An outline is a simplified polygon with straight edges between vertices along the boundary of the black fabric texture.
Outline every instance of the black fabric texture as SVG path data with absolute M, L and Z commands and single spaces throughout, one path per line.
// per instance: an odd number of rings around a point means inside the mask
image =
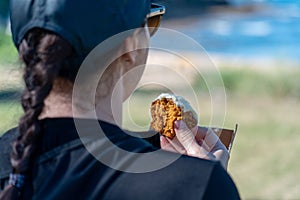
M 91 155 L 86 149 L 79 138 L 72 118 L 61 118 L 57 119 L 46 119 L 42 121 L 44 128 L 44 132 L 39 150 L 39 155 L 32 170 L 33 177 L 32 184 L 33 198 L 28 191 L 23 196 L 24 199 L 133 199 L 173 199 L 239 199 L 239 195 L 235 186 L 230 177 L 222 167 L 219 162 L 210 161 L 186 156 L 182 156 L 174 162 L 166 167 L 155 171 L 144 173 L 129 173 L 113 169 L 100 162 Z M 158 149 L 143 139 L 130 136 L 116 126 L 103 122 L 99 122 L 109 140 L 119 147 L 128 151 L 133 152 L 145 153 L 158 150 Z M 105 144 L 108 142 L 101 139 L 92 142 L 98 150 L 98 156 L 116 156 L 111 148 Z M 129 156 L 122 158 L 113 161 L 119 163 L 125 170 L 133 164 L 138 161 L 139 157 L 134 157 Z M 162 151 L 161 156 L 167 159 L 175 155 L 170 152 Z M 87 135 L 92 131 L 92 128 L 87 126 L 85 130 Z M 89 125 L 89 120 L 84 119 L 83 123 Z M 16 129 L 8 133 L 15 135 Z M 1 147 L 1 152 L 7 144 Z M 31 186 L 26 186 L 29 191 Z M 0 163 L 2 165 L 7 163 Z
M 9 173 L 11 173 L 10 156 L 12 149 L 12 145 L 13 141 L 17 138 L 18 134 L 18 132 L 17 128 L 13 128 L 4 134 L 0 138 L 0 179 L 7 178 Z

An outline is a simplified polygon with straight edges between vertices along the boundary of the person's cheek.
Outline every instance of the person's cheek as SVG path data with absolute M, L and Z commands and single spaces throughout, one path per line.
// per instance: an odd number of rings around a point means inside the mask
M 125 101 L 132 93 L 136 88 L 143 74 L 145 67 L 145 65 L 143 64 L 139 65 L 138 65 L 130 70 L 124 74 L 123 79 L 124 90 L 123 101 Z

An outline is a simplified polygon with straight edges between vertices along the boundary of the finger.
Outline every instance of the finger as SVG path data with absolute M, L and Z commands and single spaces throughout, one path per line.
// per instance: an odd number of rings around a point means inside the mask
M 204 140 L 196 141 L 194 134 L 192 132 L 183 121 L 177 121 L 175 125 L 175 127 L 176 137 L 171 141 L 169 141 L 170 143 L 177 140 L 181 143 L 181 146 L 183 146 L 187 153 L 187 155 L 188 155 L 205 159 L 209 159 L 213 160 L 214 159 L 214 155 L 210 153 L 207 149 L 209 149 L 205 143 Z
M 207 145 L 209 147 L 209 151 L 210 151 L 218 144 L 219 140 L 219 138 L 214 132 L 211 128 L 208 128 L 207 134 L 206 135 L 204 139 L 204 141 Z
M 162 148 L 163 148 L 169 144 L 169 143 L 164 136 L 160 136 L 160 144 Z
M 181 154 L 186 154 L 187 152 L 186 150 L 178 140 L 177 137 L 175 137 L 172 139 L 166 138 L 170 144 L 171 144 L 174 149 L 176 149 L 177 152 Z
M 162 148 L 164 150 L 173 152 L 178 153 L 180 153 L 172 146 L 174 145 L 170 144 L 168 140 L 164 136 L 160 136 L 161 149 Z
M 199 140 L 199 142 L 196 138 L 197 143 L 201 146 L 200 147 L 204 148 L 207 152 L 210 152 L 210 148 L 208 146 L 205 142 L 204 140 Z
M 178 140 L 187 151 L 189 154 L 194 152 L 195 154 L 200 147 L 195 139 L 195 137 L 191 130 L 189 129 L 184 121 L 180 120 L 175 122 L 175 127 L 176 137 Z
M 208 129 L 209 128 L 197 126 L 196 134 L 195 137 L 197 142 L 199 142 L 203 140 L 204 140 L 205 137 L 207 133 Z
M 202 142 L 201 147 L 203 147 L 208 152 L 207 155 L 208 158 L 214 160 L 219 160 L 223 167 L 226 169 L 227 167 L 228 162 L 229 158 L 229 154 L 226 148 L 221 142 L 219 138 L 211 128 L 208 128 L 207 131 L 206 135 L 203 141 Z
M 205 144 L 204 139 L 207 133 L 208 129 L 209 128 L 204 127 L 196 126 L 193 129 L 192 127 L 192 132 L 196 134 L 193 135 L 195 135 L 195 139 L 198 144 L 207 151 L 208 151 L 209 153 L 210 149 L 206 143 Z

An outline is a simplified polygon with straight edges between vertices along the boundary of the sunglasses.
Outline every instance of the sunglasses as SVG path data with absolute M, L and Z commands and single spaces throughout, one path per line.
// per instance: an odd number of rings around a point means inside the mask
M 161 20 L 163 15 L 165 14 L 166 10 L 165 6 L 155 3 L 151 3 L 151 7 L 150 12 L 147 16 L 147 20 L 150 36 L 153 36 L 158 29 L 160 25 Z

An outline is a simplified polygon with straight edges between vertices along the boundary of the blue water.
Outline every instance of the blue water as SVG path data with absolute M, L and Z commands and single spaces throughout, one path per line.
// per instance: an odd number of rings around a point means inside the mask
M 255 11 L 246 13 L 238 12 L 208 13 L 196 20 L 191 24 L 181 27 L 178 30 L 190 36 L 206 48 L 209 53 L 217 53 L 225 55 L 255 57 L 257 56 L 277 59 L 292 60 L 300 63 L 300 0 L 283 0 L 279 1 L 271 0 L 258 0 L 254 1 L 238 0 L 232 0 L 232 3 L 237 6 L 248 4 L 254 4 L 256 7 Z

